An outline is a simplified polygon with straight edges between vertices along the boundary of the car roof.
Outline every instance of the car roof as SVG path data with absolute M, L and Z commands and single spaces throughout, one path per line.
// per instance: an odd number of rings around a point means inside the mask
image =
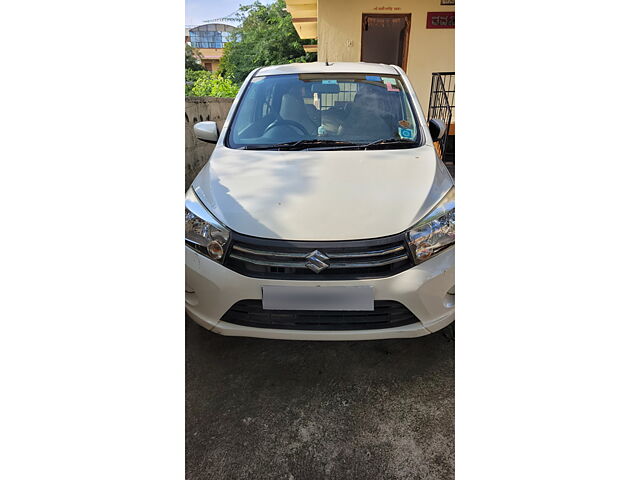
M 396 75 L 399 73 L 393 65 L 359 62 L 323 62 L 311 62 L 309 63 L 294 63 L 281 65 L 262 67 L 256 72 L 256 76 L 308 73 L 366 73 Z

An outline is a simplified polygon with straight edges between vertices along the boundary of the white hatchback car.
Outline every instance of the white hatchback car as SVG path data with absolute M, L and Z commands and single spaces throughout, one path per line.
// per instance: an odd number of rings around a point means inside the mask
M 427 122 L 406 74 L 396 66 L 361 63 L 308 63 L 257 68 L 246 78 L 219 135 L 215 122 L 202 122 L 194 126 L 197 138 L 218 144 L 186 195 L 186 309 L 190 317 L 205 328 L 224 335 L 313 340 L 357 340 L 424 336 L 442 328 L 454 321 L 454 256 L 455 222 L 454 182 L 432 144 L 445 132 L 442 122 Z

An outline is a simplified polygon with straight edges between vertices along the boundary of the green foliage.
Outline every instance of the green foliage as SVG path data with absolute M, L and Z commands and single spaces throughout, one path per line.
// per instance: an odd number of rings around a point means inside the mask
M 192 70 L 186 70 L 185 73 L 185 81 L 188 82 L 195 82 L 201 78 L 213 75 L 212 72 L 210 72 L 206 70 L 200 70 L 196 71 Z
M 188 96 L 200 96 L 227 97 L 234 98 L 238 92 L 239 87 L 230 80 L 216 73 L 205 71 L 191 71 L 187 70 L 185 73 L 185 82 L 186 80 L 185 93 Z
M 198 71 L 199 70 L 205 70 L 204 66 L 201 63 L 201 57 L 199 52 L 189 45 L 185 43 L 185 69 L 190 70 Z
M 284 0 L 277 0 L 272 4 L 264 5 L 257 1 L 251 5 L 240 7 L 239 18 L 242 22 L 241 26 L 235 31 L 231 41 L 226 43 L 223 56 L 220 64 L 220 70 L 225 77 L 231 78 L 240 84 L 253 69 L 262 66 L 283 64 L 287 63 L 316 61 L 317 53 L 306 53 L 302 47 L 303 43 L 300 39 L 293 25 L 290 14 L 283 9 L 287 6 Z
M 203 77 L 211 76 L 212 74 L 211 72 L 204 70 L 196 70 L 198 71 L 190 70 L 185 70 L 185 96 L 193 96 L 192 90 L 196 81 Z

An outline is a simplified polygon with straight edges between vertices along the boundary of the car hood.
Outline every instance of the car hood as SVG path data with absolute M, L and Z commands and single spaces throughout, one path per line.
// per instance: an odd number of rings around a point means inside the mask
M 263 238 L 319 241 L 375 238 L 399 233 L 409 228 L 426 215 L 452 184 L 452 179 L 430 145 L 412 149 L 384 150 L 304 151 L 256 151 L 231 149 L 218 145 L 209 161 L 191 185 L 203 204 L 222 222 L 235 232 Z

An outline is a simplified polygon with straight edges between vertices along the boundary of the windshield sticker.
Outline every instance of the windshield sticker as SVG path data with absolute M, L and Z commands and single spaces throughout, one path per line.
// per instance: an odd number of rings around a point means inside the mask
M 336 84 L 338 83 L 337 80 L 322 80 L 322 84 Z
M 382 80 L 380 76 L 366 75 L 365 77 L 367 81 L 381 82 Z
M 399 92 L 400 90 L 391 86 L 393 85 L 389 83 L 385 83 L 387 90 L 387 91 L 392 92 Z
M 326 128 L 324 125 L 320 125 L 317 130 L 317 134 L 320 136 L 324 136 L 326 133 Z
M 405 128 L 409 128 L 411 124 L 406 120 L 400 120 L 399 123 L 400 127 Z
M 396 79 L 394 78 L 385 77 L 381 77 L 382 81 L 387 84 L 396 85 L 397 83 Z
M 412 129 L 404 128 L 399 128 L 398 131 L 401 138 L 406 139 L 412 139 L 413 137 L 413 131 Z

